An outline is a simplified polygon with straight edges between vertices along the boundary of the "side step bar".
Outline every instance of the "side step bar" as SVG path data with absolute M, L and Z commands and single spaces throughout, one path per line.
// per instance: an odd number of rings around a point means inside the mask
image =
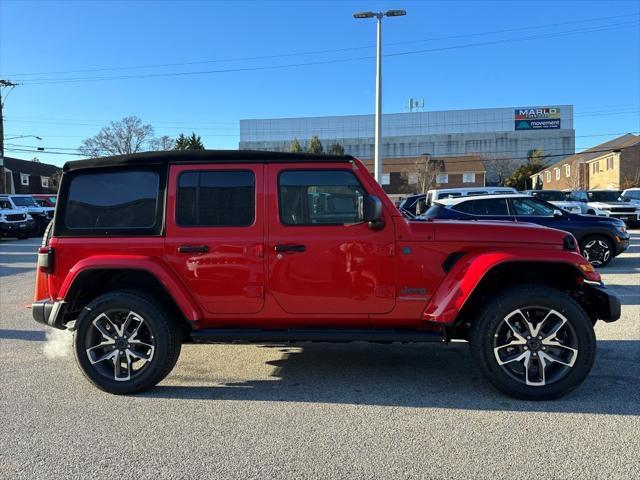
M 439 332 L 411 330 L 379 329 L 336 329 L 332 330 L 320 329 L 230 329 L 208 328 L 190 332 L 192 340 L 197 343 L 220 343 L 243 342 L 251 343 L 290 342 L 352 342 L 357 341 L 366 342 L 446 342 L 445 336 Z

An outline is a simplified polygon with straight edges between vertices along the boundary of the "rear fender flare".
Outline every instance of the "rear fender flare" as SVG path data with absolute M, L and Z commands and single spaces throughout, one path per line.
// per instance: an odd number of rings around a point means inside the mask
M 132 256 L 106 255 L 97 257 L 92 257 L 81 260 L 72 267 L 62 284 L 58 293 L 58 300 L 70 300 L 66 298 L 81 274 L 94 270 L 139 270 L 150 274 L 160 283 L 181 311 L 187 321 L 192 322 L 197 322 L 203 318 L 202 311 L 190 293 L 174 273 L 155 258 L 146 256 Z
M 513 251 L 503 250 L 468 254 L 461 257 L 438 287 L 423 312 L 422 320 L 443 325 L 449 325 L 454 324 L 459 313 L 476 288 L 490 271 L 495 267 L 507 263 L 514 263 L 514 268 L 518 268 L 517 264 L 524 262 L 559 263 L 575 267 L 576 277 L 581 276 L 587 280 L 600 282 L 600 275 L 596 272 L 589 272 L 591 266 L 586 259 L 576 252 L 559 250 L 555 251 L 543 250 L 521 251 L 523 250 Z M 586 272 L 580 269 L 580 265 L 585 265 Z

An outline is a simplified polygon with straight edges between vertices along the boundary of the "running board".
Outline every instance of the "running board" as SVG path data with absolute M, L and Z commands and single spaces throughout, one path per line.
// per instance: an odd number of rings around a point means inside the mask
M 235 329 L 208 328 L 192 331 L 190 335 L 193 341 L 197 343 L 220 343 L 243 342 L 251 343 L 290 342 L 373 342 L 446 342 L 445 336 L 440 332 L 409 330 L 381 329 L 286 329 L 279 330 L 275 329 Z

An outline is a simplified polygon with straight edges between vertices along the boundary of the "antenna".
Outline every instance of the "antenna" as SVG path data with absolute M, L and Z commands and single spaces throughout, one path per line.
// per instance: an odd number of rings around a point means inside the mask
M 409 98 L 405 107 L 409 112 L 419 111 L 423 111 L 424 109 L 424 98 L 419 99 Z

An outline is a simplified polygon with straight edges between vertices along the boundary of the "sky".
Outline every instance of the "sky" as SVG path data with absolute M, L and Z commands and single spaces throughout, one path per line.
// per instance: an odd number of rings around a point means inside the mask
M 198 133 L 207 148 L 238 148 L 239 119 L 361 114 L 374 112 L 375 20 L 354 20 L 352 13 L 364 10 L 406 9 L 407 16 L 383 20 L 383 113 L 404 112 L 408 98 L 425 98 L 425 110 L 436 110 L 573 104 L 577 151 L 629 132 L 640 134 L 640 1 L 408 1 L 26 1 L 0 0 L 0 78 L 21 83 L 11 91 L 4 89 L 5 155 L 57 164 L 73 159 L 82 140 L 93 135 L 110 122 L 133 114 L 154 127 L 156 136 Z M 35 134 L 43 140 L 10 137 Z M 18 152 L 42 146 L 46 152 Z

